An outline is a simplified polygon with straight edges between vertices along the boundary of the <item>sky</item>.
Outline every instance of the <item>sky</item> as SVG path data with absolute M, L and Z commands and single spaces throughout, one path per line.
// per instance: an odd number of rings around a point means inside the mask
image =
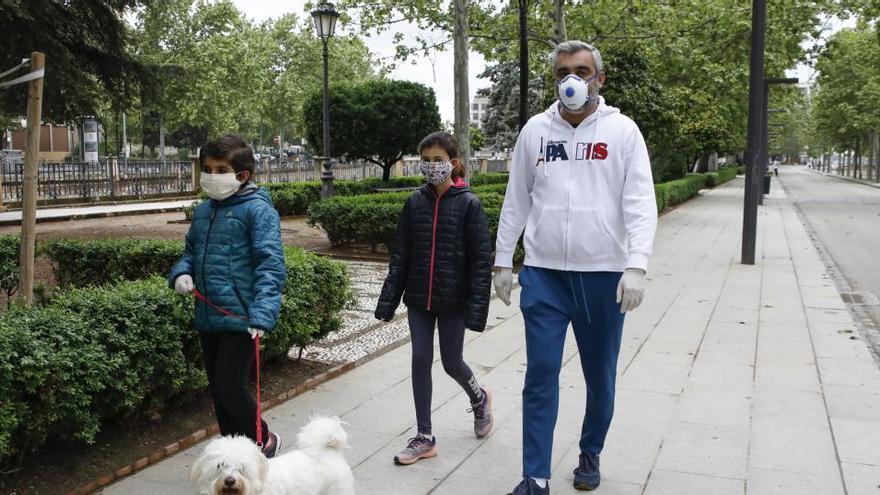
M 435 90 L 442 121 L 452 123 L 454 118 L 453 53 L 451 41 L 445 51 L 436 51 L 433 58 L 418 57 L 398 65 L 388 76 L 394 79 L 419 82 Z M 305 0 L 233 0 L 234 4 L 247 16 L 258 21 L 279 17 L 288 13 L 295 13 L 302 18 L 311 18 L 305 7 Z M 486 62 L 480 54 L 471 51 L 469 59 L 469 87 L 471 100 L 478 89 L 491 86 L 490 80 L 476 77 L 486 68 Z M 392 33 L 386 32 L 381 35 L 369 37 L 364 41 L 376 58 L 388 57 L 392 58 L 395 52 Z M 405 34 L 407 40 L 412 40 L 414 34 L 421 32 L 415 26 L 399 24 L 397 30 Z M 444 34 L 437 32 L 437 39 L 443 39 Z M 347 33 L 352 31 L 356 28 L 344 27 Z

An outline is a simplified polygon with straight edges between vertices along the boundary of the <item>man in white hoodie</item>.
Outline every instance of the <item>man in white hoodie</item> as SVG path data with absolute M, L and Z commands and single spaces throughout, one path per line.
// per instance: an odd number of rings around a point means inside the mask
M 559 403 L 559 378 L 565 337 L 569 323 L 573 327 L 587 388 L 587 401 L 580 441 L 579 463 L 574 472 L 574 488 L 592 491 L 600 484 L 599 458 L 613 414 L 616 370 L 625 313 L 637 307 L 643 300 L 646 270 L 658 221 L 652 176 L 646 145 L 637 124 L 606 103 L 597 93 L 606 80 L 599 50 L 578 40 L 558 44 L 552 55 L 558 100 L 544 112 L 531 118 L 519 135 L 514 151 L 510 177 L 498 229 L 494 285 L 499 298 L 509 305 L 514 251 L 524 229 L 525 262 L 518 278 L 522 288 L 520 304 L 526 325 L 527 370 L 523 392 L 523 481 L 511 492 L 515 495 L 549 495 L 552 443 Z

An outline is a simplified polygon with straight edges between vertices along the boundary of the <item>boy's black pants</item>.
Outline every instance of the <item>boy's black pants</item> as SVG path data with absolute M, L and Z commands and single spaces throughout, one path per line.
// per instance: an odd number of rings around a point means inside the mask
M 253 366 L 255 355 L 254 341 L 248 333 L 230 331 L 200 332 L 205 366 L 214 403 L 216 417 L 221 435 L 225 436 L 234 435 L 246 436 L 256 442 L 256 403 L 248 388 L 248 380 Z M 262 424 L 263 440 L 268 440 L 269 429 L 264 420 Z

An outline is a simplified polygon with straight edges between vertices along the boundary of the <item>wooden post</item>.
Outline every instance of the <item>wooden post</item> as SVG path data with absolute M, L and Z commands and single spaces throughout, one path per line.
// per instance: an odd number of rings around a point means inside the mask
M 43 91 L 43 77 L 29 81 L 27 119 L 27 143 L 23 181 L 21 252 L 21 269 L 19 291 L 19 299 L 27 305 L 33 304 L 35 237 L 37 192 L 37 175 L 40 144 L 42 95 Z M 43 69 L 45 62 L 45 55 L 40 52 L 32 52 L 30 66 L 31 73 Z
M 488 173 L 488 159 L 486 158 L 480 158 L 479 161 L 479 165 L 480 173 Z

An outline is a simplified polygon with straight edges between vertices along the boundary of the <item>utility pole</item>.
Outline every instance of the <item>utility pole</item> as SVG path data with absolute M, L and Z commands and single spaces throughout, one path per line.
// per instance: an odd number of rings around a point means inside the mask
M 757 197 L 760 185 L 759 166 L 759 158 L 762 138 L 761 133 L 764 78 L 764 42 L 766 9 L 765 0 L 752 0 L 752 24 L 750 58 L 750 69 L 747 146 L 744 156 L 746 169 L 741 260 L 742 264 L 753 265 L 755 261 L 757 222 Z
M 20 255 L 21 271 L 20 269 L 19 299 L 27 305 L 33 304 L 35 236 L 37 192 L 37 177 L 41 127 L 41 112 L 43 92 L 43 76 L 30 81 L 28 90 L 27 127 L 27 143 L 23 181 L 21 250 Z M 43 70 L 45 63 L 45 55 L 40 52 L 32 52 L 30 62 L 31 73 Z

